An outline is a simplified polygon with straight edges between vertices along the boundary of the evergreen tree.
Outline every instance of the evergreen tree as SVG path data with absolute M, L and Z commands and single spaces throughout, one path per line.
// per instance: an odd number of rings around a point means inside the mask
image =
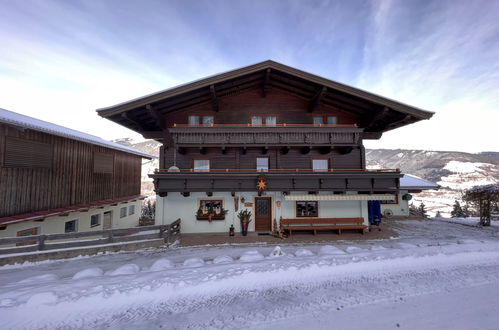
M 423 217 L 423 218 L 427 218 L 427 212 L 425 206 L 425 205 L 422 201 L 418 209 L 419 213 L 419 215 Z
M 466 218 L 472 216 L 472 211 L 470 209 L 468 204 L 467 203 L 463 206 L 462 210 L 463 216 L 462 214 L 463 218 Z
M 459 202 L 460 201 L 455 200 L 455 202 L 453 206 L 453 210 L 451 212 L 451 217 L 454 218 L 460 218 L 464 217 L 464 213 L 462 208 Z
M 437 211 L 435 217 L 437 218 L 441 218 L 442 216 L 440 212 L 441 211 Z

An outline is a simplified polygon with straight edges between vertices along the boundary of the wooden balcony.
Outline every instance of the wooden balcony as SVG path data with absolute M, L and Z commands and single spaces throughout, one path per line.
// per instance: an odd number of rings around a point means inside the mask
M 170 133 L 176 146 L 181 147 L 209 147 L 214 146 L 218 147 L 243 146 L 329 146 L 333 145 L 338 146 L 353 146 L 358 145 L 363 129 L 359 128 L 354 125 L 294 125 L 280 124 L 271 126 L 244 124 L 242 125 L 219 125 L 199 126 L 179 125 L 169 128 Z
M 263 173 L 266 178 L 268 191 L 334 191 L 343 192 L 348 191 L 371 192 L 397 192 L 399 188 L 399 178 L 403 176 L 398 169 L 376 170 L 330 170 L 322 172 L 315 172 L 309 169 L 276 169 L 265 172 L 258 172 L 254 170 L 236 170 L 232 169 L 212 170 L 208 172 L 195 172 L 189 169 L 176 172 L 170 172 L 166 170 L 159 170 L 150 176 L 154 181 L 156 193 L 161 196 L 166 196 L 168 192 L 178 192 L 186 194 L 192 192 L 221 192 L 256 191 L 257 178 Z

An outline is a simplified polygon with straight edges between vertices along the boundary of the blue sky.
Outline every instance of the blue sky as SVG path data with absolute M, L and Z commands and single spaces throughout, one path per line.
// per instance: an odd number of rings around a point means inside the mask
M 89 1 L 34 1 L 0 0 L 0 107 L 110 139 L 127 136 L 137 137 L 131 131 L 98 117 L 94 110 L 203 77 L 269 59 L 401 101 L 436 113 L 433 119 L 387 133 L 378 141 L 366 142 L 367 147 L 471 151 L 499 151 L 499 1 L 274 1 L 270 0 L 252 1 Z

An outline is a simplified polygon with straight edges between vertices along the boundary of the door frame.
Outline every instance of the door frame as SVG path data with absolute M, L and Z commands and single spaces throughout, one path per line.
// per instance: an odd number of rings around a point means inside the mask
M 256 195 L 254 196 L 253 197 L 253 204 L 254 224 L 254 231 L 257 232 L 256 227 L 256 199 L 259 198 L 264 198 L 269 199 L 270 207 L 270 230 L 268 231 L 272 231 L 273 226 L 274 210 L 273 200 L 274 200 L 273 196 L 269 195 L 261 196 Z
M 109 210 L 102 213 L 102 229 L 105 230 L 109 229 L 113 229 L 113 214 L 114 214 L 113 210 Z M 105 219 L 106 213 L 109 213 L 110 215 L 110 226 L 109 228 L 105 228 Z

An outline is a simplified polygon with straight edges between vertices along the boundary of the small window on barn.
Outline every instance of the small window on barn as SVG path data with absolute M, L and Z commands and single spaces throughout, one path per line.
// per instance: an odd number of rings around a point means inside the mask
M 269 158 L 267 157 L 257 157 L 256 159 L 256 163 L 257 171 L 262 172 L 268 172 L 269 166 Z
M 65 233 L 77 232 L 77 226 L 78 220 L 76 219 L 71 221 L 65 222 Z
M 312 162 L 312 167 L 314 172 L 327 172 L 328 170 L 328 163 L 329 163 L 328 159 L 313 159 Z
M 123 218 L 127 216 L 127 207 L 124 207 L 120 208 L 120 218 Z
M 135 205 L 130 205 L 128 211 L 129 215 L 131 215 L 135 214 Z
M 95 227 L 100 225 L 101 223 L 101 216 L 100 214 L 96 214 L 91 216 L 91 220 L 90 227 Z
M 299 217 L 318 217 L 318 202 L 316 201 L 297 201 L 296 204 L 296 216 Z
M 24 139 L 10 137 L 6 137 L 5 143 L 4 160 L 3 166 L 13 168 L 52 168 L 53 150 L 53 145 L 46 143 Z
M 200 121 L 199 120 L 199 116 L 189 116 L 188 119 L 188 123 L 189 125 L 193 125 L 194 126 L 199 125 Z
M 98 173 L 111 174 L 113 173 L 114 165 L 114 156 L 111 154 L 96 152 L 94 154 L 94 173 Z

